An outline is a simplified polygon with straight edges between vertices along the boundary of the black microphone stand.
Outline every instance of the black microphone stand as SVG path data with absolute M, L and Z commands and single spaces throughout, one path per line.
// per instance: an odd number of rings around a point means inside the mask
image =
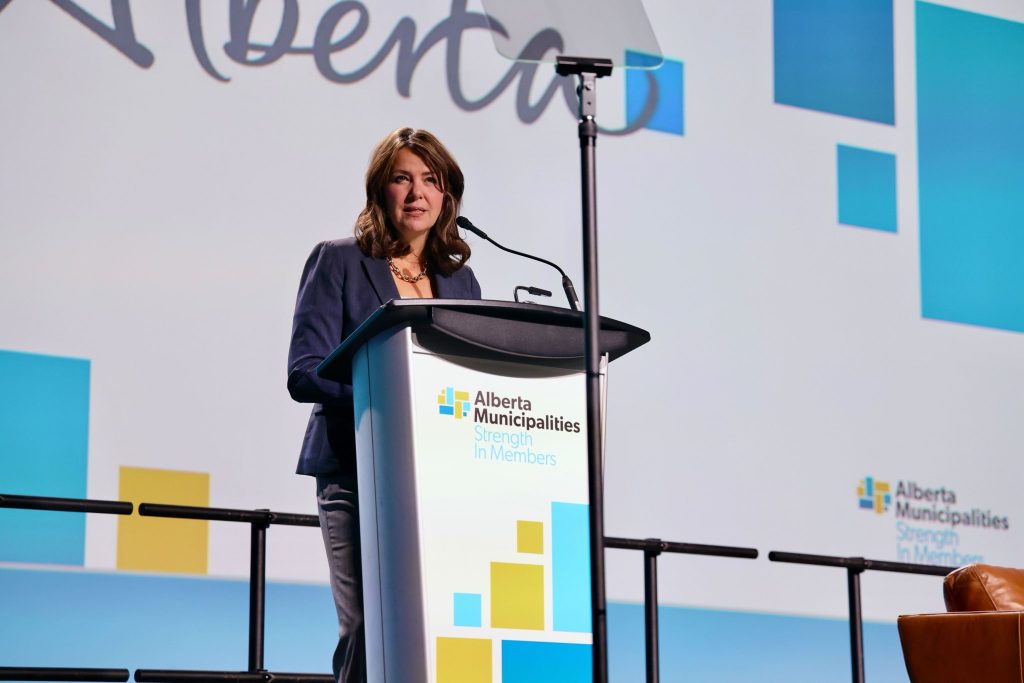
M 584 280 L 584 320 L 589 490 L 591 592 L 592 622 L 592 670 L 594 683 L 607 683 L 607 633 L 604 559 L 602 437 L 603 433 L 600 405 L 600 364 L 596 184 L 596 141 L 598 130 L 596 122 L 596 79 L 612 73 L 612 60 L 563 56 L 557 56 L 556 73 L 562 76 L 578 76 L 579 118 L 578 131 L 581 153 L 582 205 Z

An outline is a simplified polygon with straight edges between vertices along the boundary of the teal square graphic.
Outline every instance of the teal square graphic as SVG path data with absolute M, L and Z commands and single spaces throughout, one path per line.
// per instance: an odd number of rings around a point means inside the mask
M 680 61 L 633 51 L 626 51 L 626 65 L 634 67 L 654 67 L 649 69 L 635 68 L 626 70 L 626 124 L 631 125 L 641 117 L 652 95 L 651 80 L 656 90 L 654 109 L 644 128 L 682 136 L 684 132 L 684 64 Z
M 553 629 L 557 631 L 582 632 L 587 633 L 591 631 L 590 563 L 589 524 L 589 506 L 584 504 L 552 502 L 551 507 L 552 581 L 552 597 Z
M 774 91 L 776 103 L 887 124 L 895 123 L 894 90 L 894 37 L 892 0 L 773 0 Z
M 479 627 L 481 626 L 482 603 L 481 594 L 461 593 L 454 593 L 454 626 Z
M 86 498 L 90 372 L 90 362 L 86 360 L 0 350 L 0 493 L 57 497 Z M 83 513 L 0 509 L 0 561 L 52 564 L 84 565 L 85 519 Z
M 838 220 L 841 224 L 875 229 L 890 232 L 897 232 L 897 206 L 896 159 L 893 154 L 843 145 L 837 145 Z
M 503 640 L 501 644 L 502 658 L 502 683 L 589 683 L 592 679 L 592 661 L 591 644 Z
M 919 224 L 922 316 L 930 318 L 1024 333 L 1024 100 L 1024 24 L 924 2 L 916 3 Z

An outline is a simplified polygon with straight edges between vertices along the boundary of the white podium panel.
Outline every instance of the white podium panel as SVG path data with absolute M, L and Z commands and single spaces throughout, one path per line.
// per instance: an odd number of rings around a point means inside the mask
M 362 558 L 369 681 L 453 683 L 472 681 L 511 683 L 537 680 L 535 672 L 564 672 L 559 681 L 589 681 L 591 643 L 586 429 L 584 376 L 581 371 L 428 352 L 408 326 L 374 336 L 353 356 L 352 369 L 357 434 Z

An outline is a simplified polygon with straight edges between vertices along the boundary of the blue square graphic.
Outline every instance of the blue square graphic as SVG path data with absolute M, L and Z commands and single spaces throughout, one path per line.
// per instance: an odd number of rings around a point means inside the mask
M 634 51 L 626 51 L 626 65 L 637 67 L 648 66 L 652 69 L 627 69 L 626 74 L 626 124 L 630 125 L 637 121 L 644 112 L 651 94 L 651 79 L 656 89 L 656 99 L 653 113 L 643 128 L 655 130 L 682 136 L 684 132 L 684 71 L 682 62 Z
M 502 654 L 502 683 L 589 683 L 592 679 L 591 645 L 587 644 L 503 640 L 501 644 Z
M 481 594 L 461 593 L 454 593 L 454 626 L 476 627 L 480 627 L 481 623 L 482 605 Z
M 887 124 L 894 124 L 894 60 L 892 0 L 773 0 L 775 102 L 798 107 Z
M 87 360 L 5 351 L 0 351 L 0 491 L 11 494 L 81 498 L 86 497 L 90 364 Z M 0 561 L 78 565 L 84 564 L 85 520 L 83 513 L 0 509 Z
M 842 145 L 837 145 L 838 222 L 842 224 L 892 232 L 897 232 L 897 206 L 896 159 L 893 154 Z
M 552 502 L 551 508 L 552 580 L 552 607 L 553 629 L 559 631 L 590 633 L 592 627 L 591 618 L 589 531 L 589 506 L 584 504 Z
M 1024 24 L 923 2 L 916 3 L 918 150 L 922 316 L 1024 333 L 1024 124 Z

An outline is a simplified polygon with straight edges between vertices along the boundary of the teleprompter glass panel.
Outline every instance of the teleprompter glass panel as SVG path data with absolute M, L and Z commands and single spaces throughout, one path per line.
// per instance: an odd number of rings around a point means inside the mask
M 529 62 L 554 62 L 559 55 L 609 59 L 615 67 L 653 69 L 660 65 L 661 50 L 641 1 L 636 0 L 482 0 L 497 52 L 511 60 Z M 626 51 L 643 53 L 656 57 L 643 63 L 626 63 Z

